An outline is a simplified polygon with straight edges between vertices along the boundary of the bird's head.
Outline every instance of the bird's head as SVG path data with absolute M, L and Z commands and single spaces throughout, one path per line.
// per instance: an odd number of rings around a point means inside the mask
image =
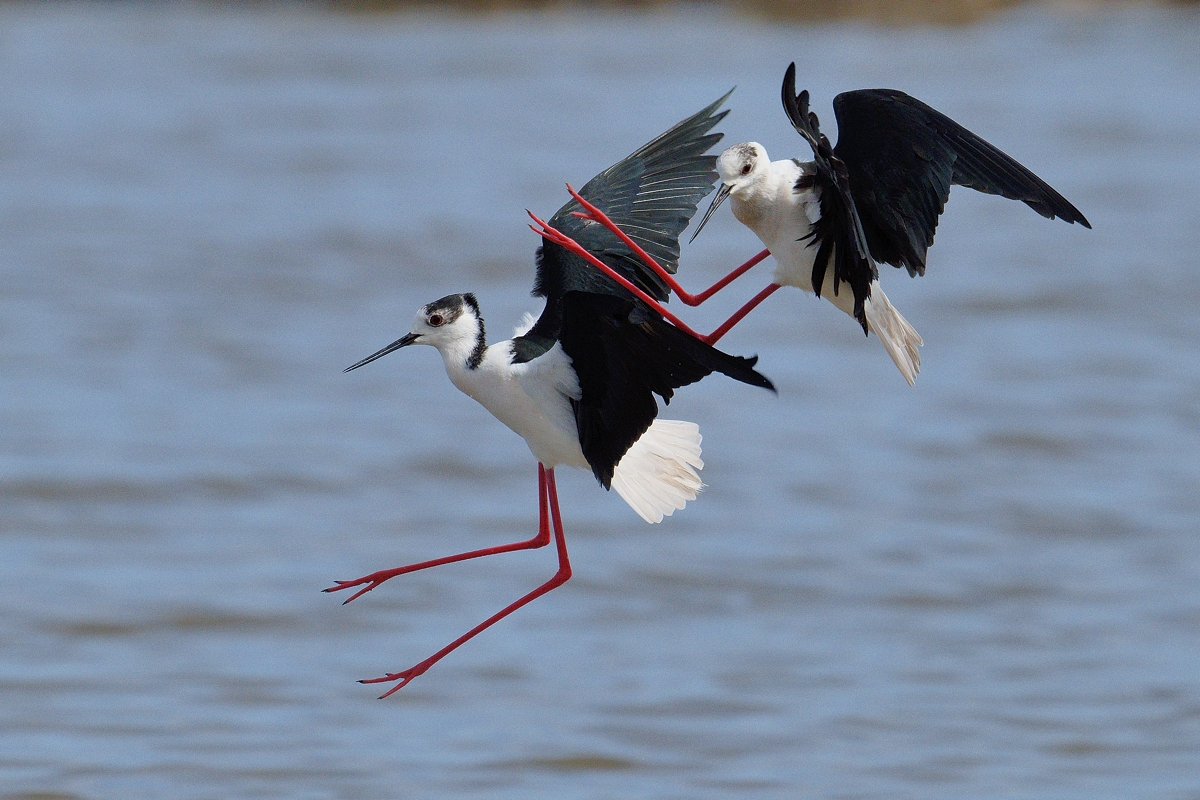
M 463 350 L 465 360 L 481 356 L 485 341 L 484 324 L 475 296 L 470 293 L 449 295 L 425 305 L 416 314 L 411 331 L 399 339 L 343 371 L 348 372 L 396 350 L 410 345 L 421 344 L 435 346 L 445 357 Z
M 716 166 L 722 185 L 728 187 L 731 193 L 743 190 L 754 182 L 769 166 L 770 162 L 765 148 L 757 142 L 748 142 L 735 145 L 725 150 L 717 159 Z
M 693 241 L 719 205 L 732 194 L 737 196 L 751 190 L 761 176 L 765 175 L 770 165 L 769 157 L 762 145 L 756 142 L 748 142 L 731 146 L 717 158 L 716 167 L 721 183 L 711 204 L 692 236 Z

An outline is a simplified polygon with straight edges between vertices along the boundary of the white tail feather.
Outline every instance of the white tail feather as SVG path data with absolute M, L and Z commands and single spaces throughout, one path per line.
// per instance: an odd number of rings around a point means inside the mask
M 691 422 L 656 419 L 651 426 L 629 449 L 615 469 L 611 486 L 642 518 L 651 523 L 657 523 L 696 497 L 704 486 L 697 472 L 704 466 L 701 457 L 701 436 L 697 425 Z
M 876 334 L 910 386 L 915 385 L 915 378 L 920 370 L 920 355 L 917 348 L 923 344 L 923 340 L 908 321 L 894 308 L 878 283 L 874 282 L 871 286 L 871 294 L 865 304 L 865 312 L 870 330 Z

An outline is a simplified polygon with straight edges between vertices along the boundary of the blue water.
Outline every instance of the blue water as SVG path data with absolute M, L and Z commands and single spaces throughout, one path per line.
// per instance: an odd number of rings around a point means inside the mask
M 972 28 L 892 30 L 849 24 L 783 28 L 688 7 L 637 16 L 337 16 L 298 6 L 3 4 L 0 8 L 0 751 L 0 798 L 1044 798 L 1200 798 L 1200 283 L 1200 18 L 1193 8 L 1033 6 Z M 1095 230 L 1043 220 L 1021 205 L 955 188 L 923 279 L 884 267 L 888 295 L 925 337 L 923 372 L 910 390 L 877 343 L 827 304 L 784 290 L 723 341 L 730 352 L 759 354 L 778 397 L 716 377 L 680 392 L 666 415 L 702 424 L 708 491 L 661 526 L 648 526 L 583 472 L 559 476 L 575 579 L 473 641 L 386 702 L 354 681 L 407 667 L 553 574 L 552 552 L 511 554 L 399 578 L 346 607 L 319 590 L 339 578 L 531 535 L 536 521 L 535 464 L 521 441 L 448 384 L 432 349 L 404 351 L 347 376 L 341 369 L 403 334 L 419 305 L 453 291 L 476 290 L 493 336 L 504 336 L 528 309 L 534 246 L 523 209 L 551 215 L 566 191 L 735 85 L 725 143 L 757 139 L 776 157 L 805 154 L 778 107 L 779 79 L 792 59 L 831 133 L 833 94 L 866 85 L 900 87 L 955 117 L 1029 165 L 1083 210 Z M 759 248 L 724 209 L 682 257 L 683 283 L 699 289 Z M 686 319 L 709 328 L 769 279 L 765 265 Z

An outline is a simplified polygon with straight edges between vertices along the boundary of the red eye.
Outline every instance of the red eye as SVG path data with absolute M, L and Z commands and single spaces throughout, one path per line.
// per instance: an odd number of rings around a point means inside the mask
M 750 173 L 752 166 L 748 163 L 743 166 L 741 170 L 741 175 L 746 175 Z
M 442 326 L 444 320 L 443 316 L 439 314 L 431 314 L 428 319 L 428 324 L 434 327 Z

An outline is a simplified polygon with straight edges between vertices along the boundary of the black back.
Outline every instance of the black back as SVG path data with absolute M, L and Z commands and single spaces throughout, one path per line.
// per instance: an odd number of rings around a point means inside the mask
M 572 402 L 582 450 L 600 484 L 609 489 L 615 468 L 631 445 L 649 428 L 658 411 L 655 393 L 669 404 L 675 389 L 695 382 L 715 371 L 754 386 L 775 390 L 770 381 L 753 369 L 758 358 L 733 356 L 717 350 L 675 327 L 640 301 L 612 295 L 571 291 L 563 296 L 562 349 L 570 356 L 579 380 L 582 398 Z

